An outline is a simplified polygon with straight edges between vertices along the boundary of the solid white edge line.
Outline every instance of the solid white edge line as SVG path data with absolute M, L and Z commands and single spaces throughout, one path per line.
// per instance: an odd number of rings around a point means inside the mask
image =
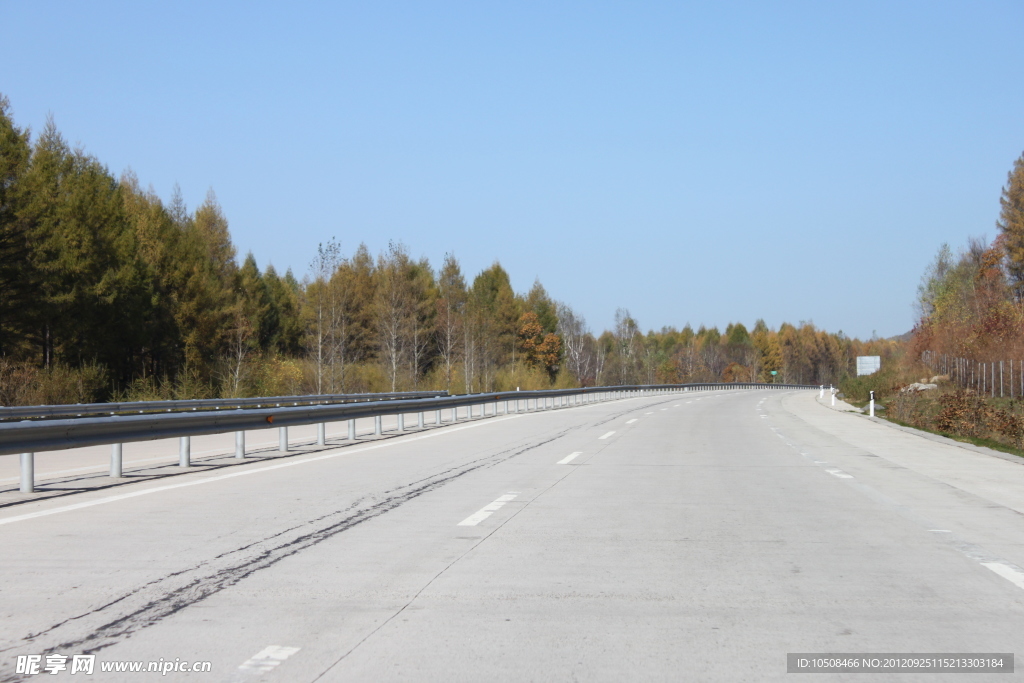
M 557 464 L 567 464 L 577 457 L 583 453 L 581 452 L 574 452 L 569 455 L 556 463 Z
M 397 440 L 392 439 L 358 448 L 344 448 L 336 452 L 318 456 L 215 476 L 199 480 L 161 486 L 56 508 L 0 519 L 0 525 L 76 510 L 165 491 L 199 485 L 301 465 L 369 451 L 395 445 L 403 444 L 513 419 L 518 419 L 521 415 L 508 416 L 441 430 L 409 438 Z

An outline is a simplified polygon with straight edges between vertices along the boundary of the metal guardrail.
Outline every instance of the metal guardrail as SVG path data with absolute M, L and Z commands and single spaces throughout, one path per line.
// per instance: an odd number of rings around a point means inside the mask
M 449 396 L 448 391 L 437 391 L 349 394 L 328 394 L 289 396 L 278 396 L 232 399 L 201 399 L 74 404 L 0 407 L 0 420 L 20 418 L 33 419 L 68 416 L 109 415 L 133 413 L 175 412 L 186 411 L 231 409 L 309 405 Z
M 21 492 L 34 492 L 34 452 L 112 444 L 110 477 L 122 477 L 122 447 L 124 443 L 179 437 L 179 466 L 190 467 L 190 437 L 231 432 L 236 434 L 236 458 L 245 458 L 245 431 L 273 428 L 280 429 L 279 451 L 288 451 L 287 427 L 318 424 L 318 446 L 326 443 L 326 422 L 348 421 L 348 440 L 355 440 L 355 419 L 375 417 L 375 436 L 382 433 L 381 416 L 398 415 L 398 432 L 405 431 L 404 415 L 418 413 L 418 428 L 424 427 L 424 413 L 434 411 L 434 425 L 443 424 L 442 411 L 451 409 L 452 422 L 457 421 L 457 408 L 468 407 L 468 419 L 473 418 L 473 406 L 482 406 L 481 417 L 487 416 L 487 405 L 494 404 L 492 415 L 499 415 L 499 405 L 504 404 L 503 414 L 518 413 L 524 401 L 526 410 L 542 410 L 645 395 L 701 390 L 747 388 L 768 389 L 820 389 L 809 385 L 739 383 L 716 384 L 638 385 L 515 392 L 502 392 L 454 396 L 285 407 L 141 414 L 0 423 L 0 455 L 21 453 Z

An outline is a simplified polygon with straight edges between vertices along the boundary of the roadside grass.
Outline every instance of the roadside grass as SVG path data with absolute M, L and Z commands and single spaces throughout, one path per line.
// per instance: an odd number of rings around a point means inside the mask
M 890 417 L 879 415 L 875 416 L 898 425 L 915 429 L 944 437 L 960 442 L 988 448 L 1020 457 L 1024 459 L 1024 451 L 1012 447 L 998 441 L 986 438 L 965 436 L 937 430 L 922 426 L 918 424 L 911 424 Z
M 1005 414 L 1019 414 L 1022 399 L 1005 397 L 982 397 L 983 413 L 974 427 L 974 431 L 981 431 L 981 435 L 958 433 L 936 428 L 943 409 L 943 399 L 958 390 L 952 383 L 940 380 L 938 390 L 905 393 L 896 391 L 880 399 L 876 393 L 876 417 L 892 423 L 948 438 L 959 442 L 987 448 L 1024 458 L 1024 450 L 1006 442 L 1011 439 L 1001 433 L 997 425 L 990 421 L 991 416 L 1001 411 Z M 848 403 L 866 411 L 870 401 L 863 395 L 843 399 Z

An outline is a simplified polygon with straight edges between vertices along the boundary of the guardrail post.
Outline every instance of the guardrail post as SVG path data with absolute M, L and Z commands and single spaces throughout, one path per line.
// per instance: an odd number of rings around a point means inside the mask
M 441 409 L 437 409 L 435 415 L 435 425 L 440 425 L 442 422 L 442 418 Z
M 190 467 L 190 436 L 184 436 L 179 438 L 179 467 Z
M 245 455 L 245 430 L 235 431 L 235 457 L 238 459 L 244 459 Z
M 404 423 L 404 414 L 397 414 L 397 431 L 401 432 L 405 430 Z
M 34 486 L 34 453 L 22 453 L 20 457 L 21 472 L 20 491 L 23 493 L 32 493 L 35 491 Z
M 122 478 L 122 464 L 123 444 L 117 443 L 112 445 L 110 469 L 110 477 L 115 478 Z
M 326 444 L 326 423 L 318 423 L 317 438 L 317 444 L 322 446 Z
M 279 427 L 279 452 L 288 452 L 288 436 L 287 427 Z
M 375 435 L 382 435 L 382 417 L 379 415 L 374 417 L 375 423 Z
M 424 413 L 419 411 L 418 416 L 418 428 L 422 429 L 424 426 Z
M 356 437 L 355 420 L 355 418 L 348 420 L 348 440 L 355 440 Z

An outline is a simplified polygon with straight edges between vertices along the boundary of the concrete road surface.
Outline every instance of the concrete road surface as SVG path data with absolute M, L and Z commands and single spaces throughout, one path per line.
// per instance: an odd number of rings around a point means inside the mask
M 824 406 L 813 391 L 745 391 L 676 394 L 474 420 L 376 440 L 339 441 L 233 467 L 214 467 L 41 499 L 8 494 L 0 508 L 0 680 L 114 681 L 511 681 L 1016 680 L 1016 674 L 787 674 L 787 653 L 1024 653 L 1024 465 L 1006 459 L 930 439 Z M 17 674 L 18 656 L 41 655 L 40 665 L 67 663 L 57 674 Z M 70 673 L 74 655 L 93 654 L 93 673 Z M 101 671 L 152 663 L 169 673 Z

